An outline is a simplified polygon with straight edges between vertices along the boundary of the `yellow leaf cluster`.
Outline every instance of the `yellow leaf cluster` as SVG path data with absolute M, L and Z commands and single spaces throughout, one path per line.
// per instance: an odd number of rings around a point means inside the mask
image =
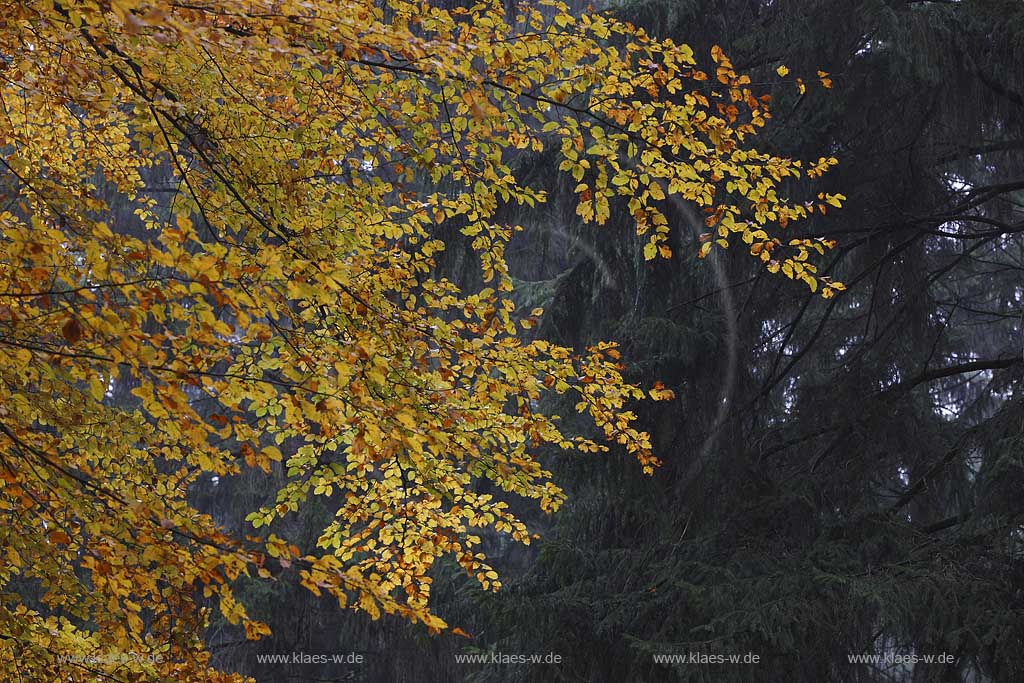
M 498 1 L 450 11 L 407 0 L 332 2 L 324 0 L 198 0 L 191 2 L 28 0 L 7 5 L 0 29 L 0 178 L 7 196 L 0 217 L 0 510 L 0 679 L 64 680 L 60 655 L 93 655 L 96 672 L 130 671 L 132 680 L 236 681 L 213 670 L 197 635 L 209 618 L 196 601 L 207 597 L 251 639 L 270 633 L 231 592 L 235 579 L 295 566 L 305 588 L 371 614 L 396 613 L 436 630 L 447 626 L 429 607 L 432 565 L 450 555 L 487 590 L 502 585 L 480 548 L 485 529 L 528 544 L 532 535 L 501 498 L 478 493 L 480 479 L 554 511 L 565 498 L 537 457 L 547 448 L 599 453 L 614 445 L 651 471 L 658 463 L 628 404 L 647 395 L 625 379 L 614 344 L 576 350 L 516 335 L 537 321 L 515 311 L 504 250 L 516 228 L 495 221 L 501 207 L 543 203 L 544 193 L 520 183 L 510 164 L 512 149 L 559 149 L 563 170 L 576 178 L 580 216 L 602 224 L 619 205 L 648 237 L 645 258 L 670 257 L 664 203 L 678 197 L 702 206 L 723 247 L 738 233 L 758 259 L 813 287 L 818 280 L 805 255 L 827 243 L 785 245 L 773 230 L 810 213 L 781 196 L 783 180 L 800 176 L 800 163 L 758 152 L 747 144 L 769 117 L 767 102 L 717 49 L 713 89 L 690 49 L 595 13 L 574 18 L 560 2 L 522 10 L 510 23 Z M 192 506 L 190 488 L 246 468 L 278 472 L 284 480 L 272 503 L 248 516 L 263 536 L 234 537 Z M 479 257 L 485 289 L 468 292 L 435 275 L 446 222 L 462 230 Z M 312 495 L 326 497 L 337 512 L 312 548 L 299 548 L 265 529 Z M 548 393 L 571 394 L 605 439 L 601 443 L 564 434 L 556 417 L 537 409 Z M 25 605 L 13 591 L 27 579 L 40 585 L 39 604 Z M 99 656 L 128 650 L 150 656 L 126 663 Z M 674 394 L 658 385 L 649 396 L 666 401 Z M 838 206 L 842 195 L 822 195 L 821 205 Z M 794 250 L 780 267 L 771 250 Z

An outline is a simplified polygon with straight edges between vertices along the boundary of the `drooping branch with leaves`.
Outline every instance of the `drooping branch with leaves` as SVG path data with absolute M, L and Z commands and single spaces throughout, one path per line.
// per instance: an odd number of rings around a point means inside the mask
M 759 152 L 750 145 L 769 116 L 768 103 L 717 49 L 707 74 L 690 50 L 599 14 L 575 17 L 557 2 L 519 10 L 514 18 L 493 2 L 451 12 L 403 0 L 385 3 L 200 0 L 184 2 L 38 0 L 0 5 L 0 183 L 0 516 L 0 670 L 5 678 L 52 679 L 59 672 L 118 679 L 233 680 L 212 670 L 201 638 L 208 599 L 253 639 L 270 632 L 235 598 L 231 585 L 241 574 L 271 580 L 285 567 L 297 567 L 305 587 L 371 614 L 396 613 L 438 631 L 448 625 L 429 609 L 430 569 L 437 558 L 450 555 L 486 589 L 501 586 L 479 545 L 485 528 L 527 544 L 532 536 L 501 499 L 478 491 L 481 480 L 554 511 L 565 497 L 536 457 L 543 446 L 589 453 L 621 448 L 650 472 L 659 464 L 629 405 L 640 398 L 672 399 L 670 390 L 632 385 L 613 343 L 575 350 L 524 336 L 543 311 L 518 312 L 503 252 L 516 228 L 495 219 L 502 206 L 541 204 L 545 194 L 518 182 L 511 161 L 518 150 L 556 149 L 576 183 L 579 216 L 600 226 L 613 211 L 627 211 L 646 240 L 645 258 L 671 257 L 664 201 L 673 194 L 704 209 L 708 229 L 701 252 L 739 240 L 764 265 L 831 297 L 843 285 L 817 275 L 810 255 L 832 247 L 828 240 L 785 240 L 786 224 L 841 202 L 841 194 L 790 200 L 787 179 L 818 176 L 836 161 L 828 157 L 809 165 Z M 248 516 L 261 535 L 231 536 L 189 502 L 189 487 L 202 478 L 230 476 L 244 467 L 284 472 L 275 504 Z M 268 530 L 312 496 L 324 496 L 336 512 L 314 548 L 302 548 Z M 483 287 L 463 288 L 438 271 L 439 227 L 452 225 L 471 241 Z M 570 434 L 538 402 L 546 392 L 571 395 L 605 440 Z

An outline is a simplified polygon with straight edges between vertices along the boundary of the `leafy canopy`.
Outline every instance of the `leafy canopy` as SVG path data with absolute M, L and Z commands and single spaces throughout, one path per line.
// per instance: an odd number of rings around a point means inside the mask
M 511 22 L 496 2 L 448 11 L 405 0 L 386 3 L 279 0 L 152 2 L 136 0 L 30 0 L 5 4 L 0 39 L 2 180 L 5 192 L 0 229 L 0 675 L 42 681 L 70 669 L 86 677 L 232 680 L 212 670 L 200 638 L 209 601 L 253 639 L 270 632 L 235 599 L 231 585 L 241 575 L 271 579 L 290 566 L 308 589 L 373 615 L 393 612 L 437 630 L 447 625 L 428 608 L 431 564 L 448 554 L 487 589 L 501 586 L 480 548 L 482 528 L 528 543 L 531 536 L 502 499 L 478 493 L 480 479 L 554 510 L 565 497 L 535 457 L 544 446 L 595 453 L 617 443 L 651 471 L 658 463 L 627 404 L 646 393 L 626 380 L 613 343 L 576 351 L 522 335 L 542 312 L 516 313 L 503 250 L 517 228 L 494 220 L 500 207 L 543 203 L 544 193 L 518 183 L 509 163 L 516 150 L 556 149 L 577 186 L 579 216 L 600 225 L 615 210 L 628 210 L 646 241 L 645 257 L 670 256 L 665 201 L 672 194 L 703 207 L 711 230 L 700 253 L 737 235 L 764 264 L 829 295 L 842 286 L 817 276 L 807 254 L 832 246 L 823 240 L 783 240 L 778 230 L 843 197 L 823 194 L 815 204 L 784 199 L 785 179 L 825 172 L 833 158 L 809 165 L 756 151 L 750 143 L 769 116 L 767 103 L 716 49 L 712 75 L 699 70 L 691 50 L 595 13 L 575 18 L 558 2 L 520 10 Z M 284 472 L 275 503 L 248 516 L 261 535 L 233 537 L 190 503 L 187 491 L 198 480 L 235 474 L 245 467 Z M 312 496 L 325 496 L 336 513 L 313 548 L 301 549 L 267 529 Z M 465 292 L 438 272 L 441 225 L 459 228 L 478 258 L 484 288 Z M 606 441 L 569 435 L 537 406 L 548 392 L 572 395 Z M 673 394 L 658 385 L 648 395 L 667 400 Z

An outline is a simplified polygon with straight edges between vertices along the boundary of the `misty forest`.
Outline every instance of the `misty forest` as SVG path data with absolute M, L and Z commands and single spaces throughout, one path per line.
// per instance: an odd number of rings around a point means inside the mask
M 1024 4 L 1018 0 L 603 0 L 596 6 L 545 0 L 0 0 L 0 681 L 264 683 L 507 681 L 1024 681 Z

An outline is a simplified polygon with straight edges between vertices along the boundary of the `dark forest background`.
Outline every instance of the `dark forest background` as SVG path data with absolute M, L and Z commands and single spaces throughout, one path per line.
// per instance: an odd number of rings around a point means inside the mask
M 529 548 L 489 541 L 505 587 L 492 595 L 450 566 L 440 566 L 434 583 L 436 612 L 473 636 L 432 636 L 395 618 L 372 621 L 285 581 L 242 589 L 254 615 L 270 622 L 275 637 L 257 644 L 217 621 L 207 634 L 218 666 L 254 675 L 260 683 L 327 681 L 827 681 L 1024 681 L 1024 337 L 1024 3 L 1014 0 L 916 2 L 904 0 L 629 0 L 610 9 L 656 35 L 688 43 L 702 56 L 719 43 L 736 65 L 773 94 L 773 118 L 757 146 L 798 159 L 832 154 L 842 161 L 819 188 L 847 195 L 847 207 L 789 229 L 839 242 L 820 268 L 850 286 L 843 295 L 826 301 L 799 283 L 766 274 L 738 248 L 695 260 L 701 219 L 685 204 L 673 205 L 675 258 L 647 264 L 626 216 L 600 228 L 580 224 L 553 155 L 518 159 L 523 176 L 554 195 L 541 211 L 506 218 L 527 226 L 508 251 L 522 304 L 548 310 L 537 334 L 574 346 L 605 338 L 619 341 L 636 381 L 665 383 L 679 398 L 639 409 L 665 465 L 651 478 L 622 453 L 582 458 L 551 453 L 546 461 L 570 496 L 568 505 L 549 518 L 524 502 L 520 511 L 544 538 Z M 244 513 L 264 503 L 275 489 L 256 473 L 209 485 L 195 495 L 230 528 L 244 529 Z M 257 653 L 362 653 L 366 663 L 352 667 L 257 663 Z M 953 654 L 954 664 L 905 666 L 849 664 L 848 653 Z M 561 665 L 462 664 L 456 653 L 559 653 Z M 758 665 L 661 665 L 654 654 L 758 653 Z M 810 82 L 819 68 L 833 75 L 833 90 L 813 86 L 802 96 L 772 75 L 780 61 Z M 286 530 L 312 547 L 318 528 L 317 498 Z M 473 270 L 454 230 L 443 268 L 454 276 Z

